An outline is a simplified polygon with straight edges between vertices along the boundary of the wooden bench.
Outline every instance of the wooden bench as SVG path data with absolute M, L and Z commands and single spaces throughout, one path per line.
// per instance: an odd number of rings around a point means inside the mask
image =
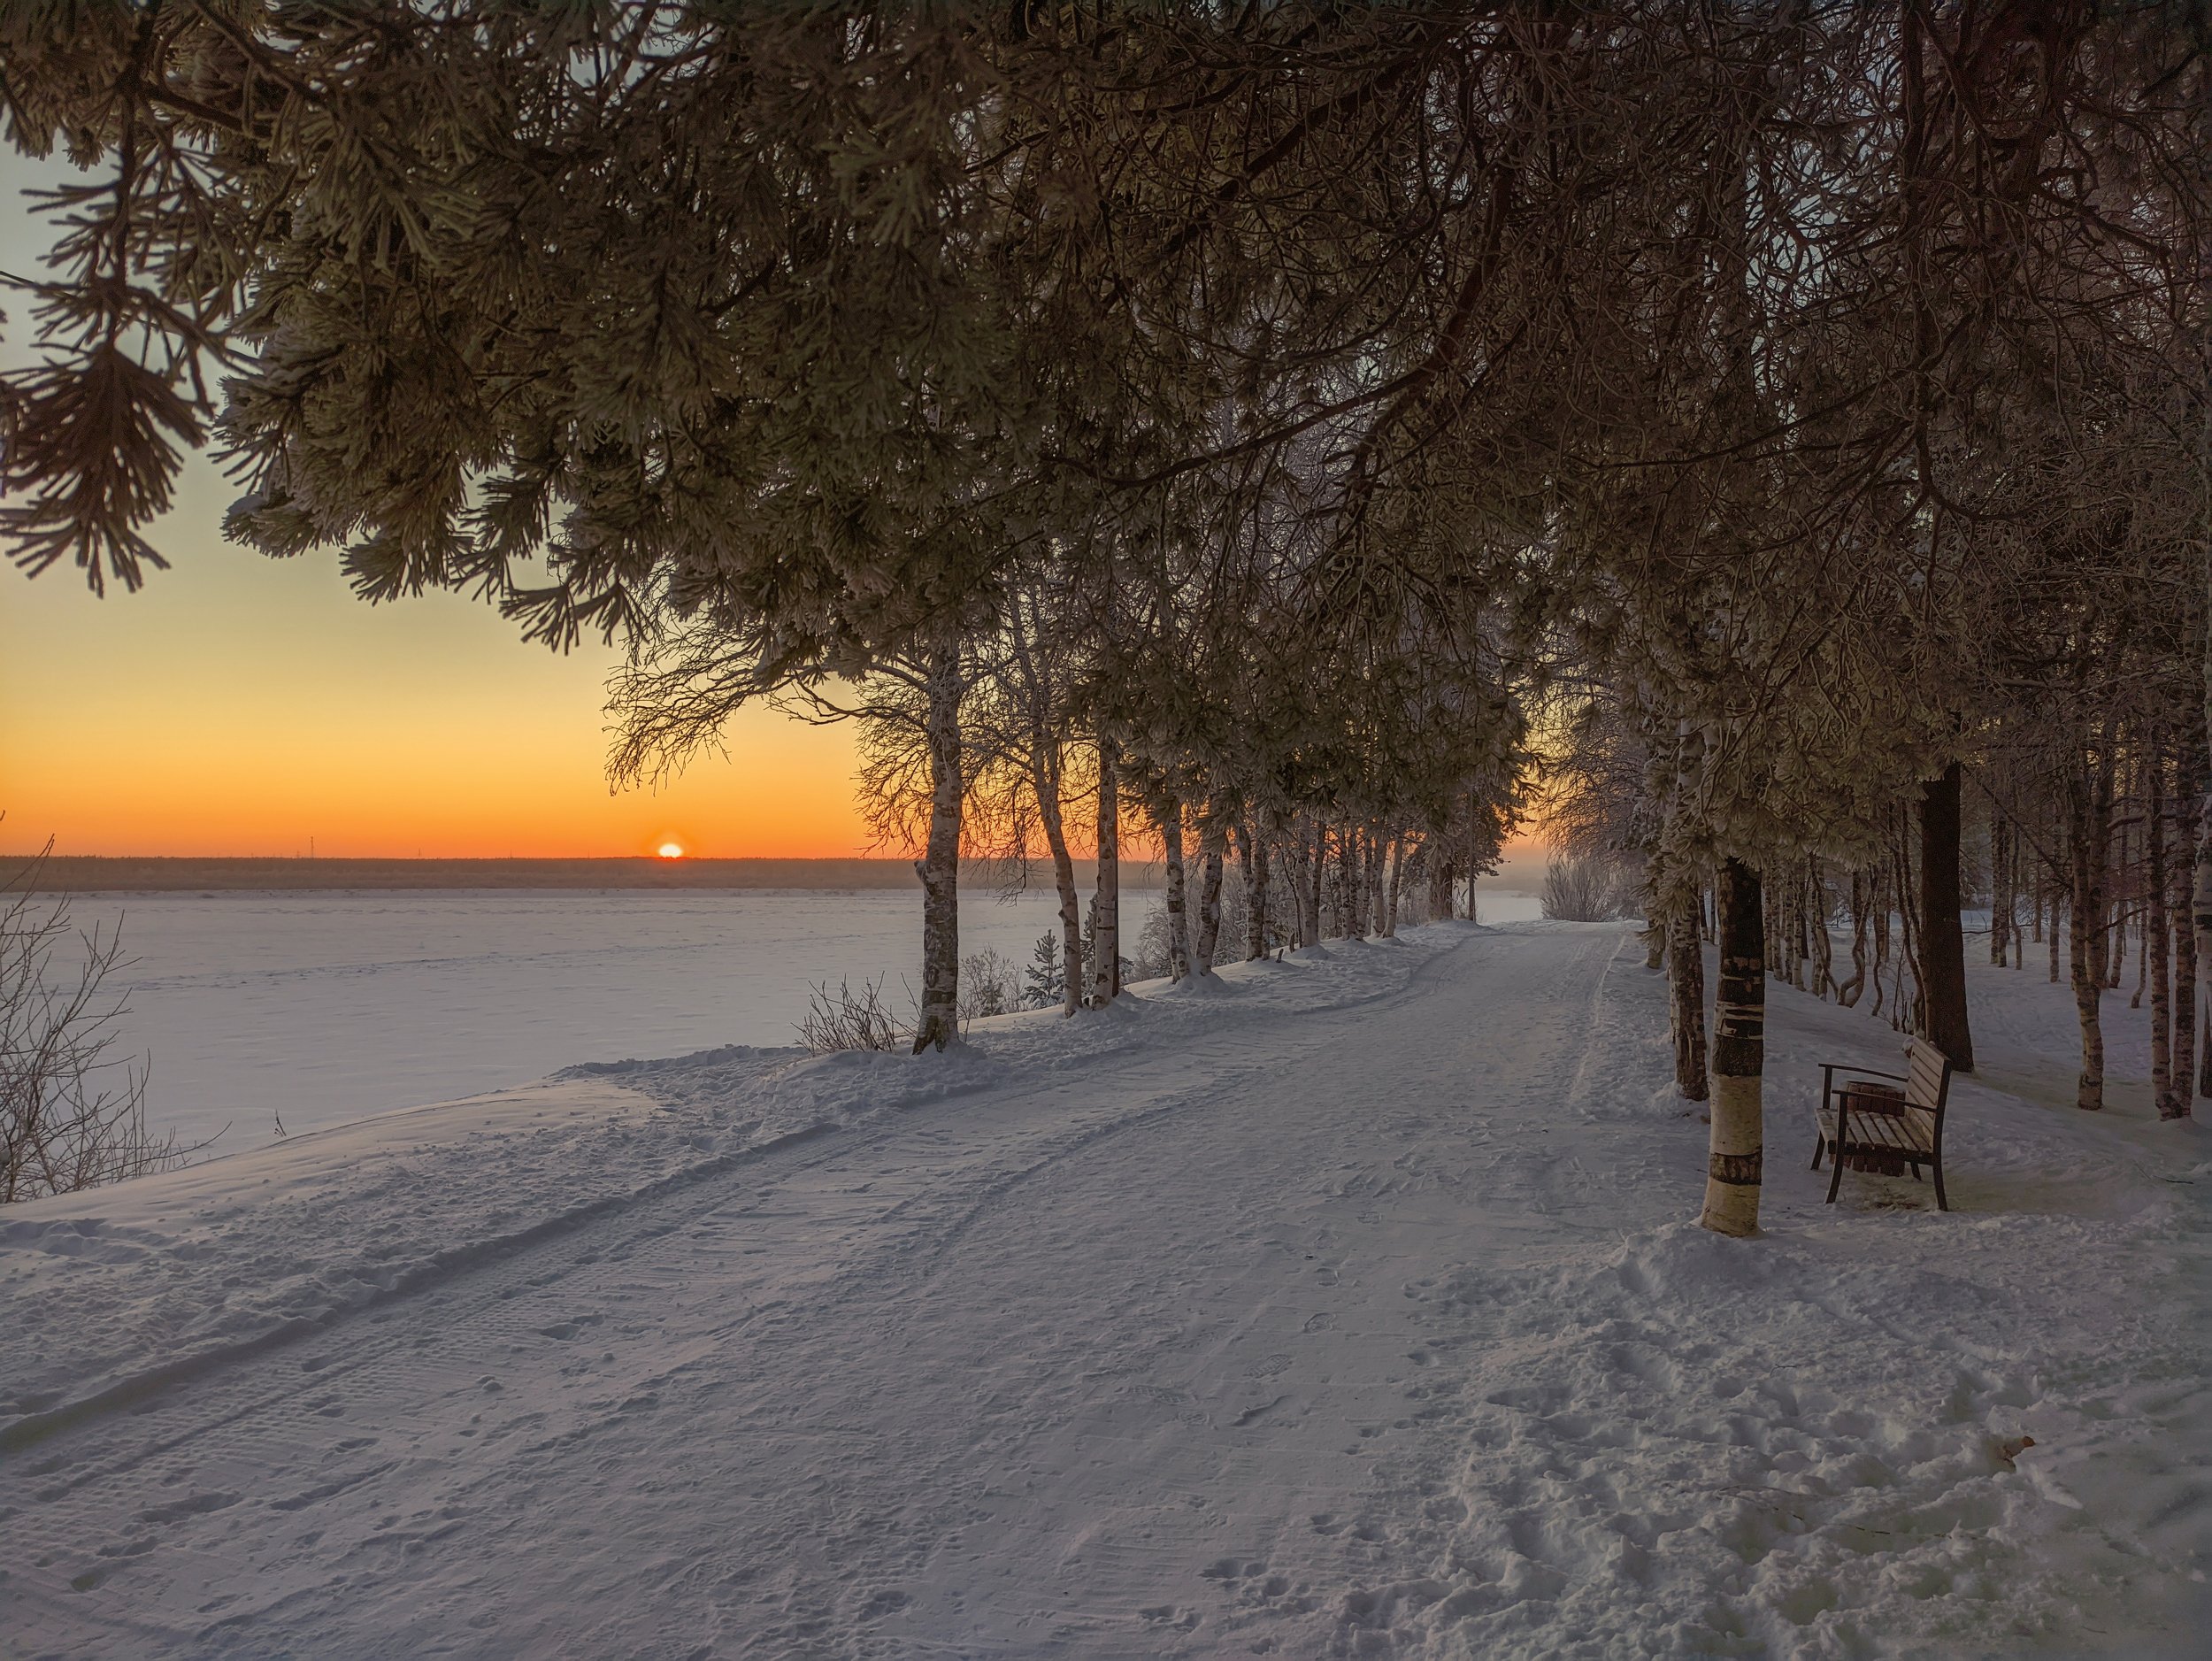
M 1837 1063 L 1824 1064 L 1822 1096 L 1816 1116 L 1819 1137 L 1811 1169 L 1819 1170 L 1824 1155 L 1833 1155 L 1833 1173 L 1826 1201 L 1835 1202 L 1847 1160 L 1886 1163 L 1893 1170 L 1909 1167 L 1917 1180 L 1924 1164 L 1931 1168 L 1938 1208 L 1948 1211 L 1942 1166 L 1942 1134 L 1953 1070 L 1951 1061 L 1932 1044 L 1915 1039 L 1909 1046 L 1907 1073 L 1896 1074 Z M 1883 1081 L 1903 1087 L 1901 1092 L 1855 1091 L 1850 1087 L 1863 1081 Z

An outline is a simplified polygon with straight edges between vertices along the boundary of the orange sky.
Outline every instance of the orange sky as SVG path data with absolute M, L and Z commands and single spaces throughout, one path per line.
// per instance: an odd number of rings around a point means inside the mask
M 672 837 L 692 852 L 715 856 L 848 856 L 867 851 L 868 836 L 852 807 L 852 736 L 757 711 L 732 725 L 729 761 L 706 756 L 671 787 L 611 796 L 603 779 L 603 679 L 615 654 L 595 646 L 564 658 L 521 641 L 489 606 L 446 594 L 372 607 L 351 596 L 329 555 L 280 563 L 225 543 L 212 532 L 227 488 L 201 467 L 158 542 L 175 563 L 139 592 L 94 599 L 72 571 L 0 574 L 0 852 L 22 852 L 53 834 L 63 853 L 297 855 L 413 856 L 584 856 L 648 853 Z

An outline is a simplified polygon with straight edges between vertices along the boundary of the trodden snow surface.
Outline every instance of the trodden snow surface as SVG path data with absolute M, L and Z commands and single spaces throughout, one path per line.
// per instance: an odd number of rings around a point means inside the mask
M 1393 942 L 1342 943 L 1079 1018 L 1005 1017 L 944 1057 L 828 1056 L 750 1049 L 577 1070 L 538 1086 L 360 1122 L 167 1176 L 14 1208 L 0 1224 L 0 1653 L 27 1656 L 1911 1657 L 2200 1654 L 2212 1488 L 2205 1148 L 2195 1127 L 2081 1114 L 1961 1080 L 1948 1133 L 1950 1214 L 1913 1180 L 1848 1174 L 1835 1208 L 1808 1164 L 1815 1063 L 1894 1059 L 1887 1026 L 1777 988 L 1770 1012 L 1767 1233 L 1736 1242 L 1696 1228 L 1706 1131 L 1670 1090 L 1663 985 L 1620 927 L 1434 926 Z M 1997 1030 L 2065 1034 L 2064 988 L 1983 974 L 1976 988 L 2020 1006 Z M 2014 1073 L 2049 1063 L 2024 1042 Z

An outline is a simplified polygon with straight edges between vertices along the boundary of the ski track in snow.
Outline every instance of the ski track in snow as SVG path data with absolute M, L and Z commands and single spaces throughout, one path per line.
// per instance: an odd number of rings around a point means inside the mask
M 1616 927 L 1435 928 L 1236 972 L 1216 997 L 1172 993 L 1097 1018 L 992 1022 L 966 1053 L 920 1059 L 742 1050 L 578 1070 L 544 1087 L 331 1133 L 314 1178 L 311 1144 L 26 1209 L 0 1227 L 0 1288 L 29 1319 L 0 1389 L 0 1652 L 12 1656 L 1973 1656 L 2186 1653 L 2203 1601 L 2212 1496 L 2203 1151 L 2195 1129 L 2071 1117 L 1962 1080 L 1949 1135 L 1955 1212 L 1934 1214 L 1924 1186 L 1851 1174 L 1833 1211 L 1806 1162 L 1814 1062 L 1893 1050 L 1886 1027 L 1773 989 L 1766 1237 L 1731 1242 L 1695 1228 L 1705 1129 L 1669 1089 L 1663 985 Z

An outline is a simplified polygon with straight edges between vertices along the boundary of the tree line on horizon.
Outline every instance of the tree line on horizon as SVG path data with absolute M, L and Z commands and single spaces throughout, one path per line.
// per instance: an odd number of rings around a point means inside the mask
M 1043 850 L 1061 904 L 1062 994 L 1070 1011 L 1118 992 L 1118 843 L 1139 834 L 1167 861 L 1173 970 L 1325 931 L 1378 932 L 1407 880 L 1443 910 L 1540 796 L 1567 843 L 1631 868 L 1671 996 L 1680 1088 L 1712 1103 L 1706 1225 L 1735 1234 L 1757 1227 L 1768 976 L 1875 1004 L 1970 1067 L 1961 911 L 1970 880 L 2002 896 L 1992 948 L 2065 935 L 2085 1039 L 2080 1105 L 2102 1105 L 2099 1004 L 2132 931 L 2157 1015 L 2160 1112 L 2190 1111 L 2201 985 L 2212 976 L 2207 562 L 2212 478 L 2209 14 L 2200 0 L 1417 4 L 563 5 L 457 0 L 8 8 L 0 69 L 11 140 L 88 169 L 51 197 L 53 275 L 27 287 L 39 359 L 0 381 L 5 536 L 19 564 L 134 587 L 162 562 L 150 534 L 187 450 L 212 445 L 240 481 L 227 534 L 280 558 L 333 549 L 365 598 L 466 588 L 556 649 L 597 630 L 629 649 L 612 692 L 618 781 L 683 765 L 750 699 L 864 725 L 864 793 L 884 834 L 918 848 L 926 943 L 917 1049 L 956 1029 L 960 855 Z M 1101 860 L 1087 951 L 1068 848 L 1088 834 Z M 1228 871 L 1256 934 L 1223 944 Z M 1700 934 L 1720 957 L 1709 1024 Z

